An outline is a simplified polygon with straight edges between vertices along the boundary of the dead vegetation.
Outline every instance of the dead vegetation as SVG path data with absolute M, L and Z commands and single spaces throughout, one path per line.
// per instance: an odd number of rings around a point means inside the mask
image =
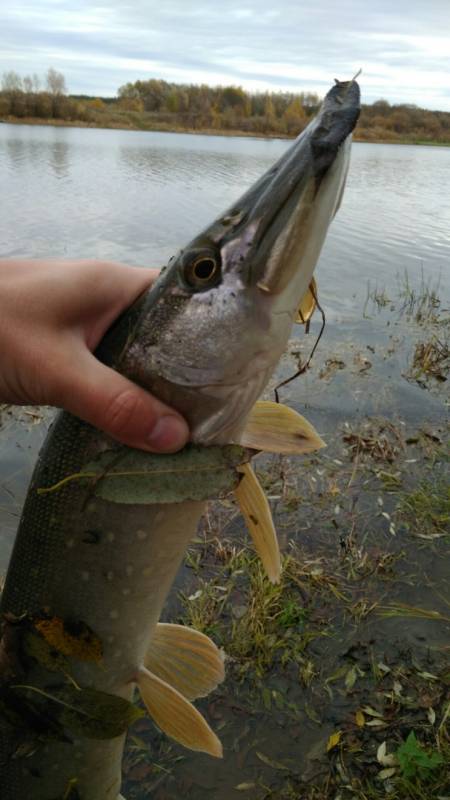
M 430 341 L 417 343 L 414 350 L 411 367 L 408 373 L 408 378 L 416 381 L 420 384 L 425 380 L 431 378 L 437 381 L 443 382 L 447 381 L 450 369 L 450 349 L 447 343 L 434 335 Z
M 450 620 L 448 586 L 423 575 L 413 539 L 427 530 L 446 525 L 448 494 L 444 480 L 433 482 L 434 499 L 430 497 L 430 483 L 415 489 L 408 485 L 412 449 L 438 476 L 445 461 L 441 435 L 408 432 L 403 425 L 373 420 L 357 432 L 370 443 L 357 441 L 358 461 L 346 440 L 347 461 L 336 458 L 336 451 L 320 459 L 310 456 L 301 476 L 288 458 L 261 463 L 263 481 L 273 506 L 279 533 L 303 530 L 285 548 L 282 582 L 276 586 L 269 583 L 256 557 L 240 534 L 239 520 L 229 500 L 212 506 L 203 531 L 189 552 L 183 590 L 173 617 L 210 634 L 226 651 L 227 681 L 202 707 L 224 742 L 227 768 L 218 772 L 202 762 L 201 770 L 175 745 L 168 745 L 142 720 L 130 753 L 129 800 L 142 800 L 142 775 L 158 800 L 176 800 L 182 791 L 190 798 L 241 796 L 253 800 L 448 800 L 450 766 L 448 639 Z M 381 475 L 393 456 L 401 478 L 394 492 L 386 491 Z M 448 552 L 448 537 L 422 539 L 421 547 L 437 548 L 435 556 L 443 560 Z M 145 748 L 149 737 L 160 757 L 155 767 Z M 388 441 L 379 454 L 372 442 L 385 433 Z M 212 522 L 220 518 L 226 534 Z
M 372 419 L 366 421 L 359 426 L 359 429 L 352 431 L 347 423 L 347 429 L 342 438 L 350 450 L 353 460 L 363 456 L 367 456 L 377 461 L 384 461 L 389 463 L 393 463 L 404 448 L 404 439 L 399 427 L 387 420 L 378 420 Z

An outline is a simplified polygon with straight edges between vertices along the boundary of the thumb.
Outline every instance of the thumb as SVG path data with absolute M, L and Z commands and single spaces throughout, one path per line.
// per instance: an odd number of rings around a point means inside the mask
M 58 404 L 71 413 L 103 431 L 120 442 L 129 446 L 153 452 L 174 452 L 183 447 L 189 437 L 189 431 L 187 423 L 178 413 L 126 378 L 100 362 L 86 349 L 72 362 L 73 366 L 59 381 L 64 385 L 58 392 Z

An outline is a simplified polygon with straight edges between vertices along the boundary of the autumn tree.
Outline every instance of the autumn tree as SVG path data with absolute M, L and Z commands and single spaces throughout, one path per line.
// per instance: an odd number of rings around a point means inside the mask
M 300 98 L 295 98 L 290 104 L 286 110 L 284 117 L 287 133 L 291 134 L 295 134 L 301 131 L 305 126 L 307 121 L 307 117 Z
M 56 70 L 54 68 L 50 67 L 47 72 L 46 78 L 47 90 L 54 96 L 63 95 L 67 94 L 67 90 L 64 75 Z
M 4 72 L 2 76 L 2 90 L 6 92 L 15 92 L 22 91 L 23 88 L 21 76 L 16 72 L 12 70 Z
M 23 89 L 26 93 L 31 94 L 33 91 L 34 87 L 33 83 L 33 79 L 32 77 L 27 75 L 23 79 Z

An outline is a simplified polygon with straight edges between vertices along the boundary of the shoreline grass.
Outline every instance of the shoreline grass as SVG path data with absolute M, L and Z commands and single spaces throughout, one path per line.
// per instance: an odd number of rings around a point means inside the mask
M 136 122 L 132 123 L 129 116 L 122 122 L 113 119 L 96 122 L 79 120 L 69 120 L 50 118 L 26 117 L 17 117 L 7 116 L 0 119 L 0 124 L 78 128 L 86 128 L 104 130 L 118 130 L 172 133 L 184 133 L 182 134 L 265 139 L 279 139 L 294 140 L 296 136 L 275 132 L 264 133 L 255 131 L 244 131 L 239 129 L 195 128 L 173 125 L 162 122 L 154 124 L 142 120 L 140 124 Z M 353 137 L 354 143 L 411 145 L 441 147 L 450 147 L 450 141 L 423 140 L 412 137 L 379 139 L 374 137 L 359 136 L 357 130 Z

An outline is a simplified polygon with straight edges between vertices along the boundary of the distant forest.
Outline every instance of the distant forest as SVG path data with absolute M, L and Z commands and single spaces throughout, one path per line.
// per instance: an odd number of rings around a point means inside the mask
M 108 98 L 68 95 L 64 75 L 50 68 L 43 83 L 37 75 L 21 77 L 15 72 L 4 72 L 1 82 L 0 99 L 0 121 L 45 122 L 99 127 L 147 130 L 183 131 L 290 137 L 296 135 L 305 127 L 320 105 L 321 98 L 315 93 L 270 92 L 250 93 L 237 86 L 213 87 L 205 85 L 176 84 L 157 79 L 141 80 L 120 86 L 116 98 Z M 391 105 L 387 100 L 381 99 L 370 105 L 364 104 L 354 138 L 360 141 L 408 142 L 450 144 L 450 112 L 424 110 L 412 104 Z

